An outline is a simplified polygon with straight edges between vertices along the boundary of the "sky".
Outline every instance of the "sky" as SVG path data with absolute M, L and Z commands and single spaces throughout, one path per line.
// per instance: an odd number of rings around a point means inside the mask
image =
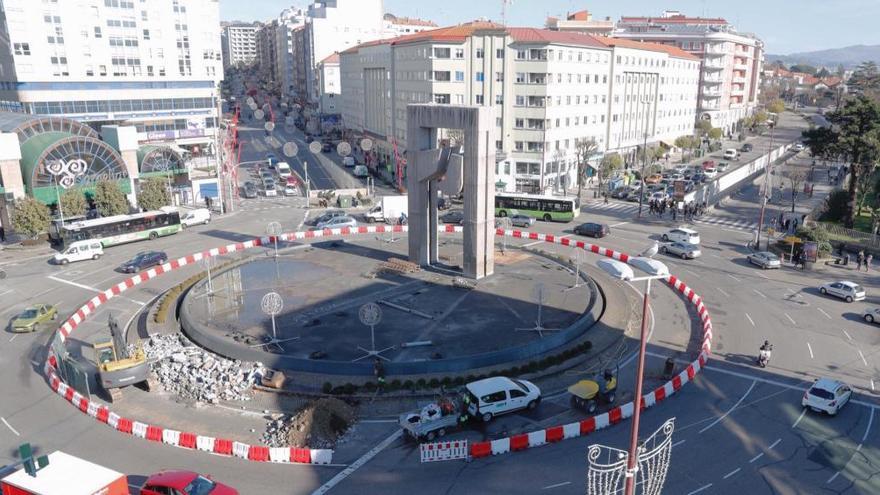
M 880 44 L 880 31 L 875 28 L 876 19 L 880 17 L 880 0 L 614 0 L 586 1 L 564 0 L 513 0 L 507 11 L 507 25 L 541 27 L 547 15 L 563 15 L 567 12 L 588 9 L 599 19 L 609 16 L 616 21 L 623 15 L 660 15 L 664 9 L 678 10 L 688 15 L 725 18 L 736 26 L 739 31 L 755 33 L 765 41 L 767 53 L 786 54 L 863 44 Z M 401 16 L 419 17 L 432 20 L 441 26 L 456 24 L 483 17 L 500 22 L 502 0 L 385 0 L 385 11 Z M 282 9 L 292 5 L 307 7 L 309 0 L 220 0 L 221 20 L 263 21 L 274 18 Z

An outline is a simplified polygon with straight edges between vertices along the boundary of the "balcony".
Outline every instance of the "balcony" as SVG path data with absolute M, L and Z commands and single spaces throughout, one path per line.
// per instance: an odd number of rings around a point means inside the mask
M 527 84 L 544 85 L 547 83 L 547 79 L 546 74 L 538 73 L 528 73 Z
M 703 99 L 700 103 L 700 110 L 720 110 L 720 105 L 717 100 L 711 100 Z
M 707 90 L 702 93 L 704 98 L 709 98 L 713 99 L 716 98 L 720 98 L 722 93 L 718 90 L 713 90 L 709 91 Z
M 747 80 L 745 77 L 741 76 L 735 76 L 732 78 L 732 82 L 735 83 L 743 83 L 743 84 L 747 82 Z
M 710 71 L 720 71 L 724 69 L 724 65 L 722 63 L 716 62 L 707 62 L 703 64 L 704 69 Z
M 733 68 L 735 69 L 733 70 L 738 70 L 745 71 L 749 69 L 749 65 L 746 63 L 734 63 Z
M 732 95 L 742 95 L 746 92 L 744 87 L 739 87 L 733 86 L 730 91 Z
M 703 83 L 709 85 L 717 85 L 723 83 L 722 79 L 718 76 L 708 76 L 703 78 Z

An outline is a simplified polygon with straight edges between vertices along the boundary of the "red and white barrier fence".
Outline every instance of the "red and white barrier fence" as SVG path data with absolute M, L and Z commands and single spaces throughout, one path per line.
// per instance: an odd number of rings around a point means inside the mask
M 459 440 L 457 441 L 451 441 L 420 444 L 420 459 L 422 463 L 440 461 L 468 459 L 469 455 L 468 440 Z
M 57 359 L 50 349 L 44 368 L 51 388 L 84 413 L 120 432 L 150 441 L 259 462 L 331 464 L 333 450 L 286 447 L 282 448 L 246 444 L 226 439 L 167 429 L 119 416 L 103 405 L 82 396 L 60 379 L 57 370 Z M 580 436 L 616 423 L 631 416 L 635 405 L 631 402 L 599 415 L 577 422 L 513 436 L 493 441 L 464 444 L 471 457 L 477 458 L 525 449 Z M 195 263 L 202 259 L 225 255 L 263 246 L 271 246 L 276 238 L 268 236 L 244 242 L 235 243 L 182 257 L 133 276 L 96 295 L 74 313 L 57 331 L 64 340 L 99 306 L 135 286 L 172 271 Z M 699 372 L 706 361 L 711 350 L 712 326 L 708 312 L 697 294 L 673 275 L 665 281 L 694 305 L 703 323 L 702 351 L 698 359 L 667 383 L 642 398 L 641 407 L 646 408 L 662 401 L 676 392 Z M 496 229 L 496 235 L 546 242 L 575 247 L 624 262 L 629 262 L 629 255 L 595 245 L 558 236 L 513 230 Z M 310 240 L 324 237 L 395 232 L 400 233 L 406 232 L 406 226 L 391 226 L 380 225 L 290 233 L 277 236 L 278 241 Z M 461 227 L 447 225 L 439 228 L 440 232 L 451 233 L 463 231 Z

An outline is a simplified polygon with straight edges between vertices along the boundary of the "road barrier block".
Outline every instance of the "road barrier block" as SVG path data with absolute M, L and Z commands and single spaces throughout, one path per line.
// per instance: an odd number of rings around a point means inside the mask
M 181 434 L 179 431 L 167 429 L 162 430 L 162 442 L 169 445 L 180 446 L 180 441 Z
M 472 458 L 478 458 L 487 457 L 492 454 L 492 447 L 490 442 L 473 442 L 470 447 L 470 453 Z
M 147 433 L 148 425 L 140 422 L 135 421 L 132 426 L 132 434 L 137 437 L 142 438 L 146 438 Z
M 590 418 L 580 421 L 580 435 L 586 435 L 595 431 L 596 429 L 596 417 L 590 417 Z
M 546 441 L 551 443 L 560 441 L 565 438 L 563 426 L 555 426 L 545 429 L 545 435 Z
M 547 443 L 546 434 L 546 430 L 537 430 L 539 431 L 529 432 L 528 435 L 528 445 L 530 448 L 539 446 Z
M 290 448 L 290 453 L 289 455 L 291 462 L 298 463 L 303 463 L 307 464 L 312 462 L 312 457 L 311 449 L 303 448 Z
M 213 451 L 218 454 L 227 455 L 232 455 L 232 441 L 227 439 L 221 439 L 217 438 L 214 441 Z
M 510 438 L 509 446 L 510 450 L 515 451 L 523 450 L 529 447 L 529 434 L 520 434 L 519 435 L 515 435 Z
M 563 434 L 565 439 L 575 438 L 581 436 L 581 422 L 572 422 L 574 423 L 569 423 L 562 426 Z
M 216 444 L 216 439 L 212 437 L 201 436 L 197 436 L 196 443 L 197 449 L 203 451 L 210 452 L 214 452 Z
M 269 461 L 269 448 L 265 446 L 251 445 L 249 448 L 247 455 L 247 458 L 252 461 L 265 462 Z
M 181 432 L 178 445 L 185 448 L 193 449 L 197 448 L 197 437 L 194 433 L 188 432 Z
M 493 455 L 497 455 L 506 453 L 511 450 L 510 445 L 510 437 L 500 439 L 491 441 L 491 451 Z M 527 436 L 526 439 L 527 442 Z
M 285 447 L 282 448 L 274 447 L 269 449 L 269 461 L 276 463 L 287 463 L 291 462 L 291 452 L 293 449 Z
M 332 463 L 333 450 L 327 449 L 310 449 L 310 454 L 311 464 L 328 464 Z
M 158 442 L 163 442 L 163 428 L 156 426 L 148 426 L 146 432 L 146 439 L 151 441 Z
M 130 434 L 132 433 L 133 423 L 132 419 L 124 418 L 119 417 L 116 428 L 119 431 Z

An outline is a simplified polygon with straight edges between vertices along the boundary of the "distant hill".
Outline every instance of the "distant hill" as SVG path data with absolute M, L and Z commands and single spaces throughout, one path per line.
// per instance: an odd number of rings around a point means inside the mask
M 880 45 L 855 45 L 847 47 L 783 55 L 766 54 L 765 59 L 766 63 L 774 62 L 780 60 L 788 65 L 800 63 L 816 66 L 823 66 L 833 69 L 841 64 L 848 68 L 852 68 L 865 61 L 873 61 L 880 65 Z

